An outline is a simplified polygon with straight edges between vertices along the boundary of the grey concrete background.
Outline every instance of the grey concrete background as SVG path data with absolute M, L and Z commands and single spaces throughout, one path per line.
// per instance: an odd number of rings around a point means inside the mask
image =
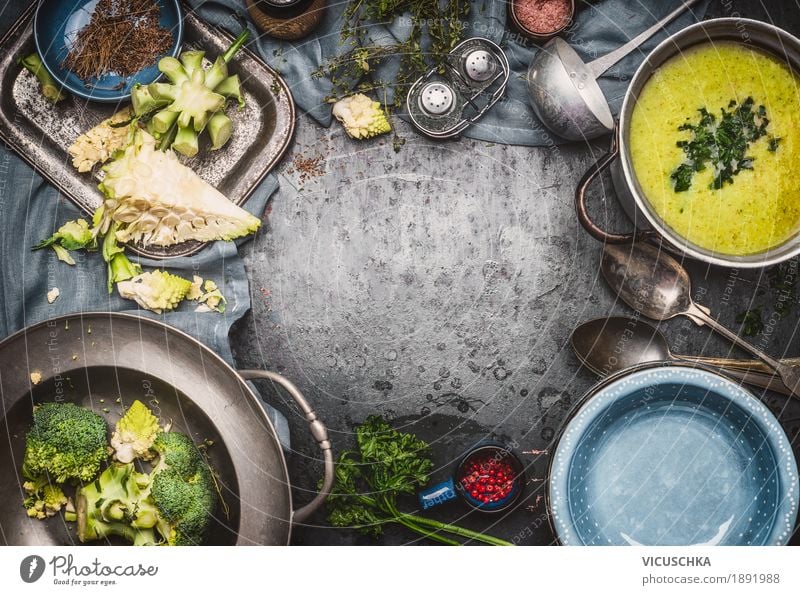
M 438 480 L 447 476 L 462 451 L 482 438 L 493 437 L 518 444 L 518 451 L 548 450 L 567 413 L 596 379 L 580 367 L 567 342 L 573 327 L 593 317 L 632 313 L 612 295 L 597 273 L 601 247 L 577 225 L 572 202 L 575 185 L 589 165 L 605 151 L 606 142 L 549 149 L 501 146 L 468 140 L 440 143 L 424 139 L 400 122 L 398 129 L 408 142 L 395 154 L 390 138 L 359 143 L 348 139 L 337 124 L 327 131 L 301 116 L 294 145 L 278 169 L 282 187 L 272 200 L 269 223 L 245 249 L 253 300 L 253 311 L 233 330 L 232 341 L 239 365 L 277 370 L 299 385 L 330 429 L 336 451 L 352 447 L 352 427 L 375 412 L 430 441 Z M 487 518 L 454 504 L 431 513 L 524 544 L 553 543 L 541 498 L 548 455 L 523 455 L 531 480 L 521 506 L 506 515 Z M 765 321 L 771 312 L 767 275 L 708 268 L 690 264 L 697 299 L 732 327 L 737 313 L 753 305 L 764 305 Z M 298 412 L 268 385 L 262 391 L 289 415 L 294 451 L 289 462 L 298 502 L 309 500 L 322 468 Z M 796 1 L 714 0 L 707 16 L 743 16 L 767 20 L 799 34 L 800 8 Z M 730 346 L 687 321 L 675 320 L 660 325 L 677 353 L 730 354 Z M 295 544 L 367 544 L 376 542 L 351 531 L 326 527 L 324 514 L 318 514 L 309 526 L 295 531 Z M 800 305 L 790 315 L 756 340 L 774 354 L 800 355 L 796 330 Z M 628 227 L 607 178 L 594 192 L 595 213 L 616 230 Z M 764 395 L 796 444 L 800 431 L 800 411 L 781 396 Z M 392 544 L 419 543 L 413 534 L 391 527 L 377 543 Z M 296 170 L 297 159 L 319 159 L 319 172 L 303 176 Z

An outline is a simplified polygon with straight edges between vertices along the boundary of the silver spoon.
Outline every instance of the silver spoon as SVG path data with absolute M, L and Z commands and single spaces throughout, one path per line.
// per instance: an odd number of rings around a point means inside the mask
M 699 325 L 704 324 L 736 345 L 750 353 L 767 364 L 771 370 L 778 374 L 793 395 L 800 396 L 800 366 L 792 365 L 779 361 L 760 350 L 721 324 L 703 309 L 693 302 L 691 295 L 691 282 L 687 272 L 676 260 L 656 247 L 645 243 L 617 245 L 606 244 L 601 264 L 602 274 L 613 290 L 623 301 L 646 317 L 656 320 L 665 320 L 684 315 Z
M 528 70 L 527 81 L 532 106 L 537 116 L 551 131 L 568 140 L 580 140 L 596 138 L 612 131 L 614 127 L 614 120 L 608 103 L 596 80 L 612 66 L 637 48 L 671 21 L 700 0 L 685 0 L 680 6 L 658 22 L 616 50 L 587 64 L 565 40 L 559 37 L 553 38 L 537 52 Z
M 659 330 L 642 320 L 624 317 L 610 317 L 595 319 L 582 324 L 574 330 L 571 336 L 572 347 L 581 363 L 596 374 L 603 376 L 643 363 L 665 361 L 705 365 L 719 368 L 730 376 L 751 385 L 772 390 L 787 395 L 791 394 L 780 379 L 772 375 L 740 368 L 734 366 L 748 366 L 752 360 L 742 360 L 674 354 L 670 350 L 665 337 Z

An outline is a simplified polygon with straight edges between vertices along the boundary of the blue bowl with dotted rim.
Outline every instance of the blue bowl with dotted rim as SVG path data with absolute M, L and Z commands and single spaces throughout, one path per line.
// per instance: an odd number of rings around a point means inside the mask
M 658 364 L 642 366 L 614 375 L 589 392 L 562 432 L 550 464 L 548 502 L 552 525 L 562 545 L 786 545 L 793 531 L 798 511 L 798 472 L 791 446 L 778 421 L 762 402 L 730 380 L 707 369 Z
M 165 55 L 176 57 L 180 50 L 183 38 L 183 16 L 178 0 L 155 0 L 160 10 L 160 25 L 172 33 L 173 42 L 169 52 L 156 57 L 152 64 L 127 77 L 121 77 L 111 73 L 91 81 L 89 86 L 73 72 L 61 66 L 80 29 L 89 22 L 91 15 L 99 0 L 40 0 L 34 18 L 34 36 L 36 48 L 46 68 L 57 82 L 70 93 L 89 100 L 101 102 L 118 102 L 130 98 L 132 88 L 136 83 L 147 84 L 154 82 L 161 74 L 157 66 L 158 60 Z

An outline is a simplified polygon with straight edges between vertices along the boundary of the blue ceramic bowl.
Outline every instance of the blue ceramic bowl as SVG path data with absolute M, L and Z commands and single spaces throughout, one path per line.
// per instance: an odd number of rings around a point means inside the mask
M 786 545 L 793 531 L 798 510 L 798 472 L 791 446 L 778 421 L 760 401 L 731 381 L 708 370 L 678 366 L 648 366 L 613 377 L 591 392 L 563 431 L 551 462 L 548 497 L 554 529 L 564 545 Z
M 90 100 L 102 102 L 116 102 L 130 98 L 132 87 L 137 83 L 148 84 L 156 80 L 160 75 L 157 65 L 160 56 L 154 60 L 153 64 L 126 78 L 108 74 L 95 81 L 91 81 L 93 86 L 89 86 L 73 72 L 61 66 L 79 30 L 88 23 L 98 0 L 43 0 L 39 3 L 34 19 L 34 37 L 37 50 L 50 74 L 70 93 Z M 155 0 L 160 9 L 160 25 L 172 32 L 173 44 L 168 55 L 178 56 L 183 38 L 183 19 L 178 0 Z

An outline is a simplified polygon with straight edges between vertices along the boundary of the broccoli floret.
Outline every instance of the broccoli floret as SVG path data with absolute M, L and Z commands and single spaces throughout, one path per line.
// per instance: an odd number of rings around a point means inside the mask
M 146 474 L 136 472 L 133 463 L 122 464 L 113 463 L 94 481 L 80 488 L 77 493 L 77 512 L 78 536 L 81 542 L 93 541 L 116 536 L 122 537 L 136 545 L 154 545 L 158 542 L 154 529 L 158 519 L 157 511 L 149 497 L 150 485 L 150 477 Z
M 66 503 L 67 505 L 68 500 L 60 486 L 51 484 L 47 478 L 43 476 L 37 480 L 24 482 L 23 487 L 28 494 L 23 503 L 28 515 L 33 518 L 42 519 L 56 515 Z
M 175 432 L 165 432 L 158 435 L 153 447 L 159 454 L 159 459 L 151 474 L 152 479 L 151 490 L 152 499 L 159 512 L 160 519 L 157 528 L 169 545 L 201 545 L 204 540 L 217 504 L 218 497 L 211 470 L 202 455 L 189 437 Z
M 23 469 L 25 477 L 35 481 L 44 476 L 49 476 L 51 483 L 60 484 L 70 480 L 86 482 L 93 480 L 99 473 L 101 464 L 107 459 L 107 431 L 105 419 L 93 412 L 70 403 L 62 403 L 49 402 L 36 407 L 33 413 L 33 425 L 27 435 Z
M 131 463 L 136 457 L 145 460 L 151 460 L 155 454 L 150 450 L 158 434 L 161 430 L 158 420 L 148 407 L 137 399 L 129 408 L 123 417 L 117 422 L 115 431 L 111 437 L 110 444 L 115 451 L 114 455 L 117 460 L 123 463 Z

